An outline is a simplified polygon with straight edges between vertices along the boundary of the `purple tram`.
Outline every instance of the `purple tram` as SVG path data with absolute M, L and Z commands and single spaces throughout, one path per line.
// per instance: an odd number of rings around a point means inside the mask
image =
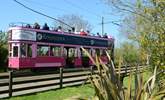
M 103 62 L 106 64 L 108 63 L 108 59 L 106 55 L 105 50 L 109 50 L 107 51 L 110 52 L 112 57 L 113 57 L 114 42 L 114 38 L 103 38 L 95 36 L 83 36 L 69 32 L 64 32 L 60 31 L 60 32 L 52 30 L 45 30 L 39 29 L 29 28 L 22 26 L 18 26 L 16 25 L 9 28 L 9 33 L 8 31 L 9 37 L 8 43 L 9 45 L 9 60 L 8 67 L 11 69 L 28 69 L 48 67 L 76 67 L 74 68 L 81 67 L 86 67 L 91 66 L 94 64 L 92 62 L 87 56 L 81 49 L 81 47 L 85 48 L 94 58 L 96 54 L 100 56 Z

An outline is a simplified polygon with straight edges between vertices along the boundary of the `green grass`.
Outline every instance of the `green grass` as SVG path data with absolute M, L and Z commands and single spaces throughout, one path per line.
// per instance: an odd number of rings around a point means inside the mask
M 151 72 L 147 70 L 148 71 L 146 71 L 143 73 L 141 73 L 143 80 L 143 82 L 146 82 L 152 75 L 152 73 Z M 127 89 L 128 85 L 129 76 L 128 76 L 124 78 L 124 83 L 123 81 L 124 87 L 126 87 Z M 132 86 L 131 88 L 134 89 L 135 87 L 135 78 L 133 74 L 132 77 L 131 81 L 132 80 L 131 82 Z
M 55 90 L 45 91 L 47 92 L 36 93 L 31 95 L 27 95 L 15 97 L 13 97 L 9 99 L 4 99 L 7 100 L 64 100 L 68 98 L 74 97 L 87 98 L 85 99 L 93 97 L 95 93 L 94 89 L 89 83 L 88 85 L 84 85 L 75 87 L 68 87 L 63 89 Z M 145 82 L 149 77 L 150 77 L 152 73 L 148 71 L 147 71 L 143 73 L 142 74 L 142 75 L 144 79 Z M 126 87 L 128 86 L 128 82 L 129 78 L 127 77 L 125 77 L 124 80 L 124 86 Z M 134 78 L 133 78 L 131 84 L 132 82 L 133 87 L 132 85 L 132 89 L 134 89 Z
M 68 87 L 63 89 L 55 90 L 48 91 L 46 92 L 38 93 L 30 95 L 21 96 L 17 97 L 13 97 L 9 99 L 4 99 L 7 100 L 63 100 L 68 98 L 75 97 L 75 96 L 78 97 L 86 98 L 90 98 L 95 95 L 93 94 L 95 93 L 94 90 L 91 85 L 81 85 L 83 86 L 73 87 Z

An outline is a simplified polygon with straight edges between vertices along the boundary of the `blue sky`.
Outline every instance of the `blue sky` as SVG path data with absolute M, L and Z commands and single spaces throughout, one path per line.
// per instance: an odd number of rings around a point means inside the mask
M 115 13 L 117 12 L 113 12 L 110 7 L 108 7 L 103 1 L 105 0 L 17 0 L 20 2 L 36 10 L 44 13 L 48 15 L 56 18 L 63 15 L 70 14 L 76 14 L 81 16 L 86 20 L 93 26 L 92 33 L 100 32 L 101 34 L 101 25 L 98 23 L 101 23 L 101 17 L 103 16 L 105 20 L 104 19 L 105 22 L 110 21 L 116 21 L 120 19 L 121 18 L 109 13 Z M 50 25 L 54 26 L 53 25 L 53 20 L 37 14 L 26 9 L 16 3 L 12 0 L 1 0 L 0 3 L 1 3 L 0 10 L 1 13 L 0 18 L 0 30 L 6 31 L 8 28 L 9 23 L 14 22 L 22 22 L 29 23 L 40 22 L 38 23 L 43 24 L 46 22 Z M 118 31 L 119 27 L 111 23 L 109 24 L 105 24 L 104 31 L 105 32 L 115 37 L 116 41 L 118 41 L 119 37 L 119 33 Z

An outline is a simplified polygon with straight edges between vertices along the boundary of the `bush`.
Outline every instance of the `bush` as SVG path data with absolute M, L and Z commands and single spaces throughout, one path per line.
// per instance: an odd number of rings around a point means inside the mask
M 120 81 L 120 74 L 119 74 L 116 73 L 114 64 L 107 52 L 108 59 L 109 57 L 110 64 L 108 65 L 103 64 L 102 60 L 96 55 L 96 59 L 94 60 L 91 56 L 86 50 L 82 48 L 87 54 L 92 61 L 96 66 L 98 71 L 98 74 L 91 74 L 89 77 L 89 79 L 92 85 L 94 86 L 96 94 L 96 97 L 93 98 L 97 98 L 100 100 L 149 100 L 162 99 L 165 95 L 165 90 L 159 91 L 156 87 L 155 82 L 157 74 L 156 71 L 157 68 L 155 68 L 153 76 L 150 77 L 147 82 L 144 83 L 141 75 L 136 73 L 136 86 L 137 86 L 134 91 L 132 88 L 132 74 L 130 74 L 128 82 L 128 88 L 126 89 L 124 89 L 123 85 Z M 119 73 L 120 73 L 120 65 L 119 67 Z M 133 91 L 134 93 L 134 94 L 132 93 Z M 137 70 L 136 71 L 137 73 Z
M 6 48 L 2 47 L 0 47 L 0 69 L 5 70 L 6 70 L 8 62 L 8 58 L 7 60 L 8 56 L 8 50 Z

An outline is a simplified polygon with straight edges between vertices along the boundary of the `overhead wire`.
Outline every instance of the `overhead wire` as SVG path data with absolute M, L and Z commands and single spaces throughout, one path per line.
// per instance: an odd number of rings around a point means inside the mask
M 16 0 L 12 0 L 15 2 L 25 8 L 31 11 L 46 17 L 52 19 L 61 23 L 71 28 L 72 30 L 73 28 L 73 27 L 66 23 L 60 20 L 50 16 L 38 11 L 31 8 Z
M 60 12 L 62 11 L 65 12 L 69 12 L 67 10 L 63 9 L 53 6 L 52 6 L 38 2 L 33 0 L 29 1 L 30 0 L 23 0 L 29 3 L 30 4 L 34 3 L 32 4 L 38 4 L 38 6 L 40 6 L 52 9 L 57 11 L 61 11 Z
M 67 0 L 62 0 L 65 2 L 70 5 L 79 9 L 84 10 L 87 12 L 89 13 L 87 14 L 91 14 L 96 16 L 97 17 L 102 18 L 100 17 L 103 17 L 98 14 L 88 10 L 89 9 L 84 8 L 79 6 L 74 3 Z
M 31 1 L 27 0 L 23 0 L 31 4 L 35 4 L 34 3 L 39 5 L 37 6 L 41 6 L 42 4 L 42 6 L 47 8 L 54 9 L 57 11 L 62 11 L 66 13 L 66 12 L 70 12 L 64 9 L 59 8 L 54 6 L 50 6 L 46 4 L 41 3 L 36 1 L 32 1 L 32 0 Z M 99 19 L 95 19 L 93 16 L 92 19 L 98 20 Z M 73 6 L 73 5 L 72 4 L 72 6 Z M 71 8 L 70 7 L 70 9 L 71 9 Z M 96 16 L 96 15 L 95 14 L 95 16 Z

